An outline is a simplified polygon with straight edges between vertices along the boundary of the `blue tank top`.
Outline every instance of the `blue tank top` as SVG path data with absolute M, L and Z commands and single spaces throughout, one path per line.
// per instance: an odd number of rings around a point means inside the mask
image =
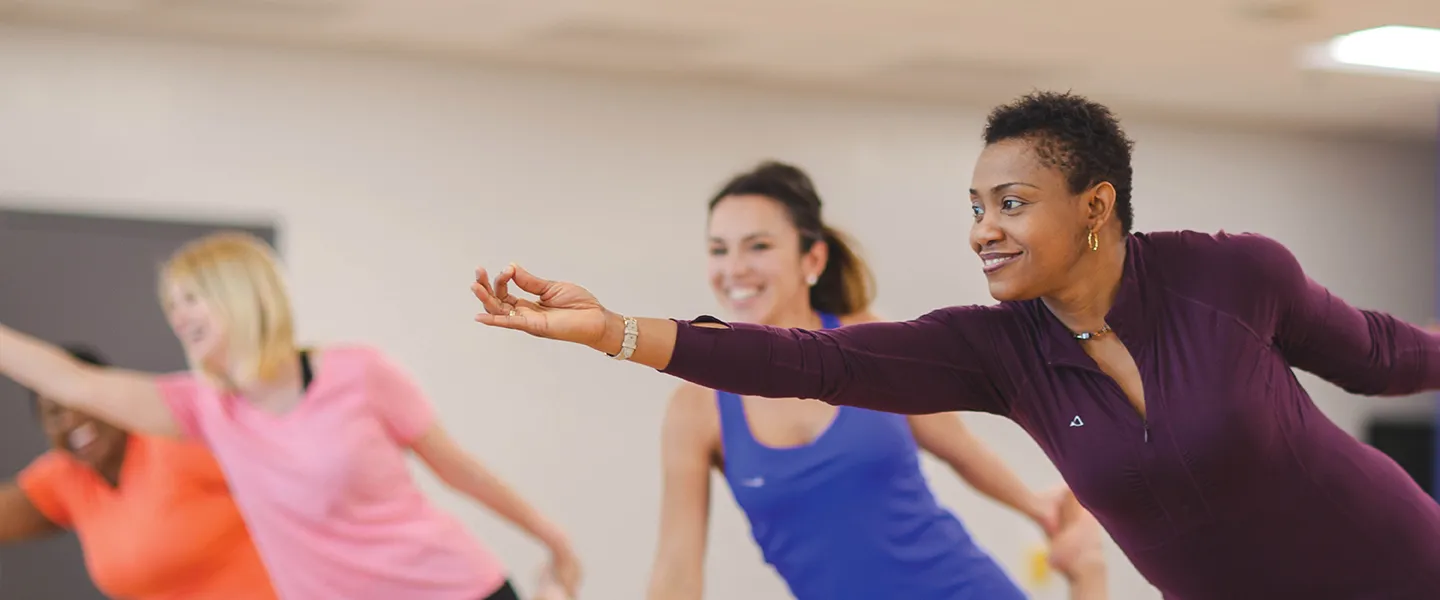
M 918 449 L 906 416 L 842 406 L 827 429 L 809 445 L 777 449 L 760 444 L 751 433 L 741 397 L 727 392 L 716 392 L 722 432 L 724 474 L 735 499 L 748 518 L 754 538 L 768 563 L 775 568 L 798 600 L 1018 600 L 1026 597 L 987 553 L 977 547 L 960 521 L 936 502 L 921 471 Z M 840 326 L 834 315 L 821 315 L 826 329 Z

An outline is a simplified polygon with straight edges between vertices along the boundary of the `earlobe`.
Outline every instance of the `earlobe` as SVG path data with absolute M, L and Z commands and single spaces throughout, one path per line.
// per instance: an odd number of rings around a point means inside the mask
M 806 280 L 807 285 L 814 286 L 818 280 L 820 271 L 823 271 L 829 259 L 828 254 L 828 247 L 824 241 L 818 241 L 809 251 L 802 264 L 802 269 L 807 273 Z

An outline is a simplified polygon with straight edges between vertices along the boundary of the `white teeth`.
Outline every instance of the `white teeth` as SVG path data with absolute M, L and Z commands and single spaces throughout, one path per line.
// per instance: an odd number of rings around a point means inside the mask
M 98 437 L 98 433 L 92 423 L 88 423 L 75 428 L 68 434 L 68 442 L 72 450 L 78 450 L 94 442 Z
M 758 294 L 759 290 L 756 288 L 732 288 L 729 292 L 729 297 L 731 300 L 740 301 L 751 298 Z
M 1016 257 L 1012 255 L 1010 256 L 994 257 L 983 259 L 983 263 L 985 267 L 992 267 L 1006 262 Z

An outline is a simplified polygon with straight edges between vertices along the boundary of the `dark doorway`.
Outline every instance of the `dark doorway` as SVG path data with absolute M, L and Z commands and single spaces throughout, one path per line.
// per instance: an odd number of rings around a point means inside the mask
M 162 261 L 182 243 L 221 229 L 245 230 L 275 244 L 274 225 L 164 221 L 22 211 L 0 209 L 0 321 L 15 329 L 57 343 L 81 343 L 96 348 L 119 366 L 161 372 L 185 369 L 184 355 L 167 328 L 157 297 L 157 272 Z M 11 600 L 105 600 L 88 578 L 79 545 L 73 533 L 47 540 L 0 546 L 0 598 Z M 49 448 L 30 410 L 24 390 L 7 378 L 0 377 L 0 478 L 11 479 L 31 461 Z

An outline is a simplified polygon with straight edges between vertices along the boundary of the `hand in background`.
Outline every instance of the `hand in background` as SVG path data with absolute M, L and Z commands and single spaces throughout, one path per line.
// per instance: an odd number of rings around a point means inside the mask
M 1047 538 L 1052 538 L 1060 532 L 1061 522 L 1061 510 L 1064 503 L 1070 495 L 1069 489 L 1063 485 L 1054 489 L 1036 494 L 1036 505 L 1032 512 L 1031 517 L 1044 532 Z
M 533 594 L 526 596 L 534 600 L 572 600 L 576 597 L 556 580 L 555 568 L 553 564 L 547 564 L 540 577 L 536 588 Z
M 1051 537 L 1050 564 L 1072 581 L 1104 571 L 1103 543 L 1103 531 L 1097 520 L 1083 507 L 1069 490 L 1065 488 L 1059 502 L 1059 523 L 1057 533 Z
M 557 584 L 565 591 L 567 599 L 577 596 L 582 574 L 578 557 L 571 551 L 567 549 L 552 556 L 551 567 L 552 576 Z

